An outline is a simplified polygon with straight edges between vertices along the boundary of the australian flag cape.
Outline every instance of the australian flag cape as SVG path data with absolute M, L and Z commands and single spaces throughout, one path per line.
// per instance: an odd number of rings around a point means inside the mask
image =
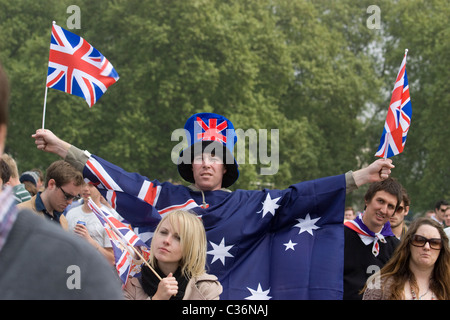
M 345 175 L 333 176 L 295 184 L 283 190 L 237 190 L 232 192 L 223 190 L 201 192 L 185 186 L 151 180 L 136 173 L 130 173 L 94 155 L 90 156 L 83 170 L 84 177 L 94 183 L 119 214 L 133 226 L 136 233 L 149 245 L 153 231 L 164 214 L 175 209 L 191 210 L 201 218 L 206 230 L 208 247 L 206 272 L 217 276 L 223 287 L 222 299 L 253 299 L 257 300 L 272 299 L 343 299 L 343 271 L 344 243 L 343 218 L 346 188 Z M 203 197 L 206 203 L 202 205 Z

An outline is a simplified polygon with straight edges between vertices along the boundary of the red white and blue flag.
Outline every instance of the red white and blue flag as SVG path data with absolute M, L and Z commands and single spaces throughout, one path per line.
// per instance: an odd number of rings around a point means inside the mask
M 188 210 L 200 217 L 205 227 L 207 239 L 207 272 L 216 275 L 223 288 L 221 300 L 259 299 L 275 299 L 279 300 L 296 299 L 343 299 L 344 226 L 342 222 L 345 203 L 345 179 L 344 175 L 297 183 L 284 190 L 238 190 L 231 192 L 221 190 L 204 192 L 204 197 L 210 206 L 204 207 L 202 194 L 183 185 L 149 179 L 136 173 L 129 172 L 92 154 L 83 170 L 85 180 L 96 185 L 101 194 L 111 203 L 118 213 L 132 225 L 133 229 L 146 244 L 150 246 L 154 230 L 164 214 L 174 209 Z
M 226 134 L 222 133 L 228 126 L 227 121 L 223 121 L 217 125 L 217 119 L 212 118 L 208 120 L 208 125 L 199 117 L 197 117 L 197 124 L 201 127 L 204 132 L 197 134 L 197 140 L 214 141 L 219 141 L 225 145 L 227 142 Z
M 407 50 L 405 50 L 405 54 L 397 76 L 389 107 L 388 113 L 386 119 L 383 132 L 378 149 L 375 155 L 379 157 L 388 158 L 398 154 L 402 152 L 404 148 L 408 131 L 411 123 L 412 109 L 408 82 L 406 70 L 406 64 Z
M 121 222 L 108 212 L 101 209 L 89 198 L 88 205 L 100 221 L 105 229 L 108 236 L 112 244 L 115 260 L 116 269 L 120 278 L 125 286 L 128 278 L 139 274 L 141 265 L 135 265 L 140 260 L 132 260 L 135 253 L 133 247 L 139 248 L 142 256 L 147 261 L 149 257 L 149 248 L 131 229 Z
M 116 82 L 119 78 L 118 74 L 110 62 L 96 49 L 81 37 L 66 30 L 53 23 L 52 30 L 48 69 L 47 82 L 45 86 L 84 98 L 91 108 L 102 95 L 106 92 L 107 88 Z

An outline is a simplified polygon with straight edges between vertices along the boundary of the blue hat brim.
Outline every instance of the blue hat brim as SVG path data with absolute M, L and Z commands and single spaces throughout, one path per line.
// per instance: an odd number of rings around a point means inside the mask
M 213 141 L 202 141 L 195 143 L 182 151 L 181 151 L 177 166 L 178 167 L 178 171 L 181 177 L 188 182 L 195 183 L 194 176 L 193 178 L 192 164 L 194 157 L 195 152 L 198 150 L 204 151 L 208 146 L 208 150 L 219 150 L 225 157 L 224 163 L 226 167 L 226 171 L 223 177 L 222 182 L 222 187 L 226 188 L 230 186 L 235 183 L 239 176 L 238 164 L 234 157 L 228 149 L 223 144 Z M 225 161 L 228 159 L 232 159 L 232 161 Z M 188 160 L 186 162 L 183 160 Z

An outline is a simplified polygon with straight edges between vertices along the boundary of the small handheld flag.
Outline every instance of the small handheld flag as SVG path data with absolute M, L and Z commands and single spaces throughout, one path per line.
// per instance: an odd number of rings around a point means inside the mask
M 402 152 L 404 148 L 411 121 L 412 111 L 412 107 L 410 97 L 409 88 L 406 70 L 406 60 L 408 49 L 406 49 L 403 60 L 398 73 L 394 87 L 383 131 L 378 149 L 375 155 L 379 157 L 388 158 L 398 154 Z
M 44 127 L 45 109 L 47 94 L 47 89 L 51 88 L 84 98 L 89 106 L 92 107 L 102 95 L 106 92 L 107 88 L 116 82 L 120 77 L 110 62 L 96 49 L 81 37 L 66 30 L 57 25 L 53 22 L 51 38 L 49 58 L 44 107 L 43 127 Z
M 101 210 L 90 198 L 87 204 L 100 221 L 105 229 L 110 240 L 114 251 L 116 269 L 120 278 L 125 286 L 129 277 L 133 277 L 140 272 L 140 265 L 135 265 L 132 256 L 137 255 L 157 276 L 161 281 L 161 279 L 154 269 L 147 263 L 150 248 L 129 228 L 119 221 L 108 212 Z M 134 247 L 137 247 L 141 250 L 139 251 Z

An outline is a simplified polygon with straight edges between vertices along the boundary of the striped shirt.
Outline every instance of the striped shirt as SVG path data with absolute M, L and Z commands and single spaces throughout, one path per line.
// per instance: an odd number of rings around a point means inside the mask
M 27 201 L 31 199 L 31 195 L 30 194 L 26 189 L 24 185 L 25 184 L 19 184 L 13 187 L 14 197 L 16 201 L 16 203 L 21 203 Z

